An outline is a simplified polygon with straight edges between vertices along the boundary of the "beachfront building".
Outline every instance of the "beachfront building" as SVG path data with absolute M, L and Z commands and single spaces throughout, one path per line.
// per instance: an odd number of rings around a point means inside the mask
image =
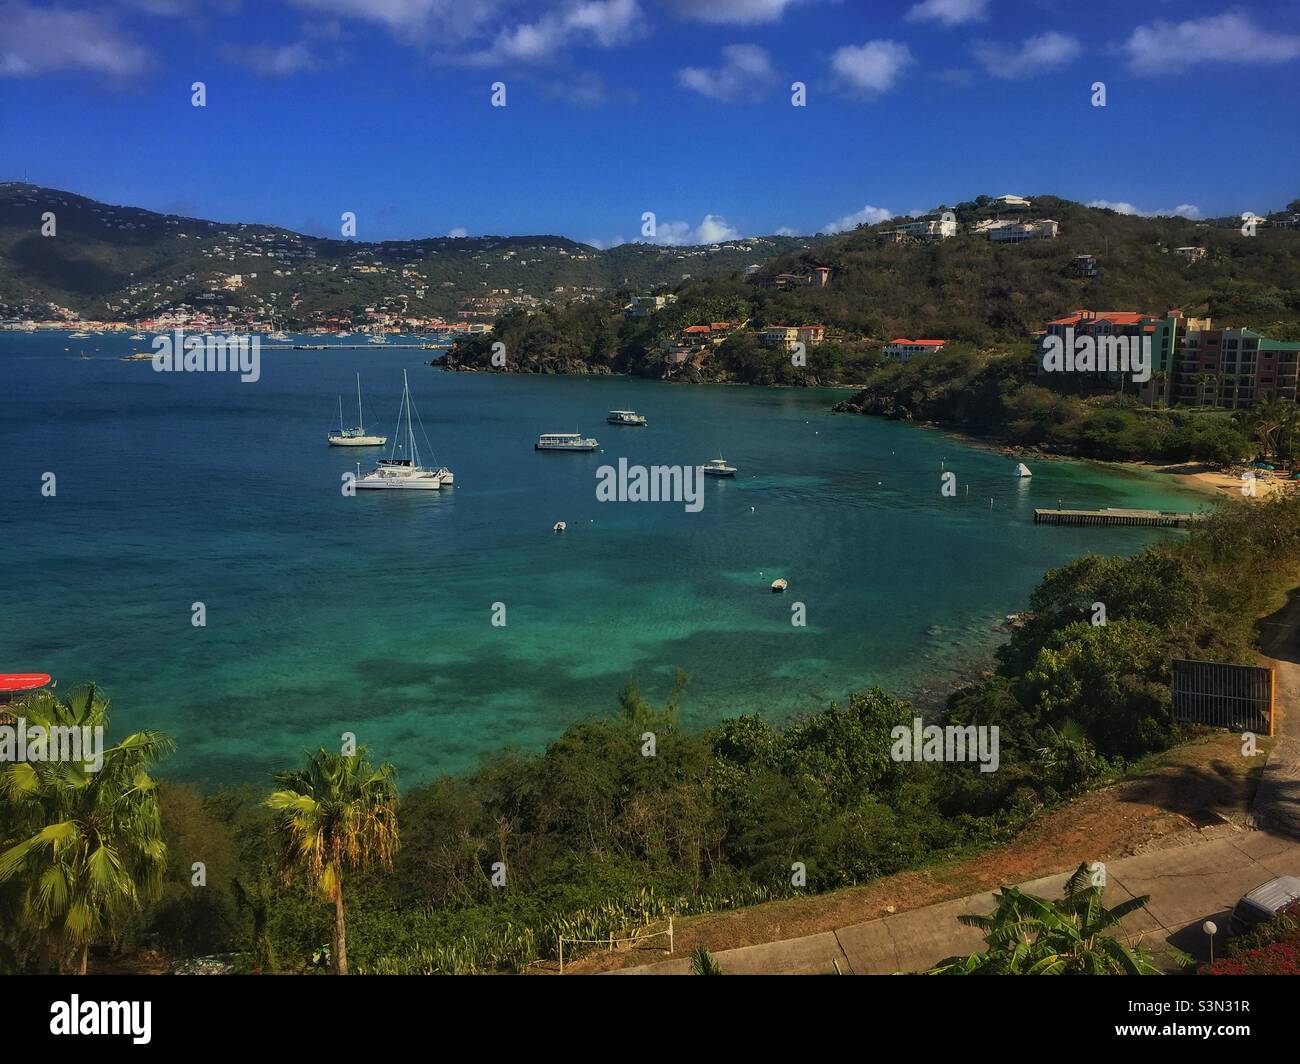
M 793 353 L 801 342 L 806 350 L 823 343 L 825 336 L 825 330 L 823 325 L 803 325 L 799 326 L 769 325 L 760 332 L 760 343 L 765 347 L 776 349 L 788 353 Z
M 885 358 L 904 363 L 919 355 L 936 354 L 943 350 L 946 341 L 933 339 L 917 339 L 895 338 L 883 347 L 883 354 Z
M 1177 401 L 1191 405 L 1236 409 L 1249 407 L 1268 394 L 1294 403 L 1297 399 L 1297 373 L 1300 366 L 1300 343 L 1276 341 L 1250 329 L 1211 329 L 1207 319 L 1205 328 L 1186 332 L 1178 349 L 1175 397 Z
M 894 232 L 903 237 L 909 237 L 921 239 L 941 239 L 955 236 L 957 231 L 957 223 L 954 218 L 941 216 L 937 217 L 930 216 L 907 223 L 895 227 Z

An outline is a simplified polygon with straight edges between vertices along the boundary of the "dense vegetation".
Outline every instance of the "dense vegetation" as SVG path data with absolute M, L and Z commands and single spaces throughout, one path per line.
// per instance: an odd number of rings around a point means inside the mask
M 1032 597 L 1029 616 L 998 655 L 997 669 L 951 695 L 943 718 L 950 723 L 1000 726 L 1001 767 L 982 774 L 978 765 L 899 762 L 891 758 L 891 729 L 914 718 L 913 706 L 874 689 L 780 727 L 750 714 L 695 732 L 676 724 L 684 677 L 665 707 L 651 706 L 630 683 L 612 716 L 576 722 L 541 754 L 501 751 L 470 776 L 441 778 L 405 793 L 393 825 L 388 770 L 322 752 L 309 758 L 307 771 L 280 776 L 276 798 L 248 788 L 201 795 L 173 783 L 155 789 L 143 769 L 165 746 L 160 737 L 130 737 L 120 746 L 136 760 L 93 786 L 109 796 L 133 767 L 149 801 L 118 822 L 80 816 L 91 792 L 78 774 L 7 764 L 0 775 L 0 962 L 8 969 L 77 968 L 87 942 L 130 955 L 152 946 L 174 957 L 237 951 L 244 966 L 283 972 L 324 965 L 344 923 L 338 872 L 347 871 L 346 959 L 356 972 L 454 972 L 522 969 L 538 958 L 554 957 L 558 935 L 595 938 L 622 933 L 664 916 L 748 904 L 768 898 L 859 883 L 1010 837 L 1034 815 L 1180 738 L 1169 714 L 1168 663 L 1171 656 L 1250 661 L 1256 618 L 1270 609 L 1300 563 L 1300 499 L 1232 505 L 1185 537 L 1166 540 L 1129 559 L 1087 556 L 1048 573 Z M 107 715 L 102 698 L 77 695 L 65 705 L 49 698 L 37 708 L 48 716 Z M 85 841 L 52 857 L 41 841 L 63 833 Z M 130 855 L 130 884 L 100 871 Z M 206 867 L 205 887 L 193 886 L 194 862 Z M 1096 602 L 1106 606 L 1106 624 L 1094 624 Z M 46 899 L 51 882 L 59 885 L 59 906 Z M 285 867 L 307 873 L 285 886 Z
M 632 291 L 615 293 L 593 306 L 566 306 L 538 315 L 511 314 L 498 322 L 495 337 L 462 341 L 451 362 L 467 367 L 489 368 L 492 340 L 506 343 L 509 371 L 557 372 L 616 371 L 679 379 L 731 380 L 767 384 L 857 383 L 878 362 L 881 344 L 897 336 L 942 338 L 952 343 L 982 346 L 1023 343 L 1048 320 L 1076 307 L 1212 315 L 1218 325 L 1254 327 L 1279 340 L 1300 336 L 1300 231 L 1262 227 L 1253 238 L 1243 236 L 1236 225 L 1200 223 L 1181 218 L 1141 218 L 1045 196 L 1015 216 L 1061 222 L 1059 239 L 995 245 L 967 230 L 971 224 L 1000 215 L 996 204 L 984 196 L 952 207 L 961 228 L 957 236 L 943 240 L 894 242 L 886 238 L 898 220 L 860 229 L 774 258 L 754 280 L 734 274 L 678 284 L 678 303 L 647 319 L 623 320 L 621 311 Z M 751 329 L 768 324 L 821 324 L 827 327 L 827 344 L 809 354 L 808 367 L 794 367 L 786 355 L 758 347 L 751 333 L 727 341 L 700 367 L 683 373 L 665 365 L 658 343 L 687 324 L 746 319 Z M 754 281 L 783 272 L 806 276 L 815 265 L 833 269 L 831 286 L 764 287 Z M 1078 278 L 1070 270 L 1075 255 L 1094 254 L 1098 275 Z M 1205 258 L 1190 266 L 1171 249 L 1192 245 L 1206 248 Z
M 1225 466 L 1259 453 L 1291 461 L 1300 455 L 1300 415 L 1295 404 L 1278 400 L 1264 400 L 1249 411 L 1233 412 L 1149 407 L 1133 395 L 1112 390 L 1070 395 L 1046 387 L 1035 373 L 1035 356 L 1027 350 L 1003 355 L 961 347 L 903 364 L 894 363 L 872 370 L 860 392 L 837 406 L 838 410 L 945 424 L 971 434 L 989 436 L 1017 446 L 1104 460 L 1199 461 Z

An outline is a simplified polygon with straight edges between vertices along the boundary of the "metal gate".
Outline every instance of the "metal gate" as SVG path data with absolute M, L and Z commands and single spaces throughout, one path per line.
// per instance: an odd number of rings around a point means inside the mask
M 1172 715 L 1175 720 L 1242 731 L 1273 735 L 1274 721 L 1274 672 L 1272 668 L 1213 662 L 1174 659 L 1171 664 Z

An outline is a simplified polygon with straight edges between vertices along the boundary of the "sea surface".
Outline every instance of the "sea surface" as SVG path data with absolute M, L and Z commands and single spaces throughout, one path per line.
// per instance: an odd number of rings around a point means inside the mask
M 234 374 L 155 372 L 149 363 L 119 360 L 149 345 L 120 336 L 0 333 L 0 671 L 49 671 L 62 688 L 97 680 L 114 700 L 114 731 L 162 728 L 178 741 L 164 774 L 208 786 L 259 781 L 349 731 L 399 768 L 404 784 L 475 766 L 480 756 L 508 745 L 540 750 L 576 718 L 609 713 L 629 676 L 654 700 L 666 698 L 677 668 L 692 674 L 681 714 L 692 725 L 753 711 L 782 720 L 875 684 L 933 705 L 1004 639 L 1004 615 L 1021 608 L 1044 571 L 1088 551 L 1131 553 L 1163 534 L 1146 530 L 1035 527 L 1033 506 L 1201 508 L 1206 500 L 1154 476 L 1065 461 L 1036 461 L 1032 480 L 1016 480 L 1011 460 L 931 430 L 829 411 L 843 392 L 670 384 L 622 378 L 447 373 L 424 364 L 431 351 L 263 349 L 260 381 L 242 384 Z M 343 474 L 370 468 L 380 452 L 327 447 L 341 394 L 346 422 L 355 423 L 355 372 L 361 371 L 369 430 L 393 433 L 404 368 L 435 459 L 455 471 L 456 487 L 438 492 L 342 493 Z M 735 480 L 706 482 L 703 510 L 690 514 L 682 504 L 597 502 L 596 469 L 607 463 L 698 465 L 720 454 L 740 469 Z M 544 431 L 580 431 L 601 441 L 593 454 L 535 453 L 532 443 Z M 649 417 L 647 429 L 606 425 L 607 409 L 632 408 Z M 941 472 L 956 474 L 957 497 L 941 495 Z M 804 604 L 807 626 L 791 625 L 793 604 Z M 55 496 L 42 495 L 43 474 L 55 474 Z M 785 596 L 768 591 L 774 577 L 789 579 Z M 196 602 L 206 609 L 206 627 L 192 624 Z

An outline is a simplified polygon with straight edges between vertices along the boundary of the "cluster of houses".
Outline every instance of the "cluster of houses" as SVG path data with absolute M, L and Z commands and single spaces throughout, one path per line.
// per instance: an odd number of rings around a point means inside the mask
M 1060 233 L 1060 224 L 1052 219 L 1023 221 L 1018 218 L 995 218 L 981 221 L 969 228 L 972 233 L 996 243 L 1018 243 L 1033 239 L 1055 239 Z M 952 212 L 938 212 L 896 226 L 886 234 L 886 238 L 898 244 L 908 239 L 943 239 L 957 236 L 958 224 Z M 1022 196 L 1008 194 L 994 199 L 1002 208 L 1008 210 L 1029 210 L 1033 204 Z

